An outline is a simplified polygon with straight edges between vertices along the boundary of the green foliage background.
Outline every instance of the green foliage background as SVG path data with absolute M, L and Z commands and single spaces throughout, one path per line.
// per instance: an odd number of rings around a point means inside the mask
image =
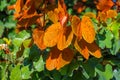
M 100 25 L 96 19 L 92 20 L 95 26 L 95 29 L 101 28 L 99 32 L 97 32 L 96 41 L 99 46 L 102 50 L 102 53 L 103 57 L 99 59 L 93 58 L 95 57 L 90 57 L 90 59 L 86 61 L 81 57 L 79 53 L 75 56 L 79 56 L 77 60 L 75 59 L 69 64 L 62 68 L 58 71 L 56 70 L 50 71 L 46 70 L 45 65 L 45 60 L 49 51 L 49 48 L 43 51 L 40 51 L 36 45 L 32 45 L 30 48 L 29 45 L 30 41 L 31 43 L 32 33 L 30 30 L 24 30 L 18 33 L 18 34 L 15 32 L 16 22 L 17 21 L 13 20 L 13 15 L 14 11 L 9 11 L 7 10 L 7 6 L 12 5 L 17 0 L 0 0 L 0 44 L 5 44 L 10 41 L 11 41 L 9 48 L 11 53 L 6 55 L 4 50 L 0 50 L 0 80 L 119 80 L 120 78 L 120 13 L 115 20 L 109 19 L 108 19 L 106 23 L 100 23 Z M 87 12 L 92 12 L 96 13 L 95 9 L 90 7 L 86 8 L 83 12 L 79 14 L 75 12 L 72 8 L 76 0 L 72 3 L 71 0 L 65 0 L 67 4 L 68 8 L 68 13 L 74 15 L 80 16 Z M 91 2 L 93 1 L 89 0 L 86 4 L 86 5 Z

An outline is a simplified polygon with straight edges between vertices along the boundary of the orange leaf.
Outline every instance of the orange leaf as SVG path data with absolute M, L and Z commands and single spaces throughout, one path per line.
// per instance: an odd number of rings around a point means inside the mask
M 88 59 L 90 55 L 89 56 L 89 52 L 86 46 L 86 44 L 84 40 L 82 38 L 78 43 L 78 40 L 76 38 L 74 45 L 77 51 L 86 59 Z
M 57 48 L 60 50 L 62 50 L 68 47 L 71 43 L 73 38 L 73 34 L 71 28 L 72 27 L 65 27 L 65 29 L 64 27 L 62 31 L 61 29 L 61 31 L 58 42 L 57 43 Z
M 100 58 L 102 56 L 101 53 L 100 49 L 95 42 L 94 42 L 90 44 L 86 43 L 88 44 L 86 45 L 89 51 L 89 53 L 97 58 Z
M 87 43 L 84 39 L 81 39 L 78 43 L 77 38 L 74 44 L 74 45 L 77 51 L 78 50 L 79 51 L 81 55 L 83 55 L 84 58 L 87 59 L 89 58 L 89 53 L 97 58 L 100 58 L 102 56 L 101 53 L 100 49 L 95 42 L 91 43 Z
M 15 10 L 15 14 L 14 15 L 15 19 L 20 18 L 20 16 L 23 14 L 21 14 L 24 4 L 24 0 L 17 0 L 15 4 L 15 8 L 14 6 Z
M 58 39 L 57 46 L 57 47 L 59 50 L 63 50 L 65 47 L 66 43 L 66 39 L 65 34 L 64 36 L 62 32 L 64 31 L 61 31 L 61 33 Z
M 52 70 L 56 68 L 58 62 L 57 61 L 58 58 L 60 54 L 60 51 L 55 47 L 53 47 L 50 52 L 47 59 L 46 60 L 46 67 L 48 70 Z
M 117 16 L 117 11 L 113 10 L 108 10 L 107 13 L 107 18 L 113 18 Z
M 33 30 L 33 35 L 32 33 L 34 42 L 41 50 L 43 50 L 47 47 L 44 45 L 43 39 L 44 33 L 44 31 L 37 28 Z
M 67 48 L 63 50 L 60 54 L 57 60 L 58 63 L 57 64 L 56 69 L 58 70 L 64 66 L 68 64 L 72 61 L 74 54 L 72 50 L 68 48 Z
M 72 50 L 68 48 L 67 48 L 62 51 L 58 50 L 57 47 L 53 47 L 50 52 L 46 61 L 46 68 L 49 70 L 57 69 L 58 70 L 67 64 L 69 64 L 72 60 L 74 55 Z
M 88 12 L 83 15 L 86 16 L 87 16 L 91 18 L 96 18 L 96 15 L 92 12 Z
M 96 18 L 100 21 L 106 21 L 107 17 L 106 13 L 104 12 L 98 12 L 98 17 Z
M 67 27 L 65 31 L 66 40 L 66 44 L 65 48 L 67 48 L 71 43 L 73 38 L 73 34 L 71 26 L 69 27 Z
M 98 4 L 96 6 L 98 10 L 105 11 L 109 10 L 114 4 L 112 1 L 113 0 L 99 0 Z
M 25 15 L 23 16 L 19 19 L 17 24 L 22 26 L 26 26 L 24 27 L 26 28 L 35 23 L 36 21 L 40 16 L 41 15 L 36 14 L 33 14 L 29 15 Z
M 75 35 L 79 38 L 79 41 L 82 37 L 81 30 L 81 22 L 79 18 L 80 17 L 74 16 L 73 15 L 71 22 L 72 30 Z
M 20 12 L 21 12 L 24 5 L 24 0 L 17 0 L 15 6 L 15 10 L 18 15 Z
M 89 17 L 85 16 L 82 17 L 81 25 L 82 35 L 85 41 L 89 43 L 92 43 L 95 39 L 95 32 L 94 27 L 92 23 L 92 22 Z
M 47 14 L 50 20 L 54 23 L 58 22 L 59 19 L 58 14 L 56 10 L 52 11 L 49 11 Z
M 56 23 L 54 24 L 53 24 L 46 29 L 44 37 L 44 42 L 47 47 L 52 47 L 56 45 L 59 37 L 59 34 L 62 32 L 60 32 L 62 27 L 61 27 L 60 23 Z
M 76 3 L 73 7 L 73 9 L 77 11 L 79 13 L 83 11 L 86 7 L 84 4 L 85 3 L 80 2 L 76 2 Z
M 61 25 L 64 26 L 67 21 L 68 15 L 66 11 L 66 6 L 64 2 L 64 0 L 58 0 L 58 8 L 59 14 L 58 12 L 59 20 Z

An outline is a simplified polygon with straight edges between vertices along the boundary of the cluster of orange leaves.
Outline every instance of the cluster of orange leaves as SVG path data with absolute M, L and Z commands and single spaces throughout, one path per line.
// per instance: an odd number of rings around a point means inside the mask
M 46 60 L 46 68 L 49 70 L 57 69 L 58 70 L 62 67 L 71 62 L 73 58 L 75 53 L 74 52 L 69 46 L 73 44 L 75 48 L 85 59 L 89 59 L 90 54 L 91 55 L 97 57 L 95 58 L 99 58 L 102 56 L 101 53 L 100 49 L 97 45 L 95 41 L 96 32 L 95 31 L 94 26 L 91 20 L 91 17 L 97 18 L 95 17 L 97 16 L 92 13 L 90 13 L 83 15 L 82 19 L 74 15 L 74 16 L 68 14 L 66 8 L 66 4 L 65 6 L 64 0 L 58 0 L 58 2 L 57 7 L 51 10 L 47 10 L 47 3 L 50 3 L 48 2 L 52 1 L 53 5 L 55 2 L 55 0 L 21 0 L 17 0 L 15 5 L 10 6 L 9 9 L 10 9 L 13 7 L 15 10 L 14 18 L 17 19 L 17 27 L 18 29 L 23 28 L 27 28 L 33 24 L 36 24 L 36 28 L 34 29 L 32 34 L 33 36 L 34 43 L 42 50 L 47 49 L 45 48 L 50 47 L 51 49 L 49 53 L 48 57 Z M 97 9 L 101 11 L 98 14 L 97 19 L 101 19 L 102 21 L 103 15 L 108 16 L 105 18 L 113 17 L 117 15 L 117 13 L 115 13 L 115 11 L 109 9 L 113 6 L 114 3 L 110 0 L 99 0 L 99 1 L 96 5 Z M 47 15 L 47 19 L 49 20 L 53 23 L 50 26 L 46 27 L 47 20 L 46 21 L 45 15 Z M 67 24 L 70 20 L 71 25 L 69 26 L 67 26 Z M 82 0 L 85 2 L 86 2 L 86 0 Z M 114 13 L 114 15 L 112 14 L 111 16 L 111 13 Z M 44 3 L 43 5 L 41 4 Z M 40 11 L 42 12 L 37 12 Z

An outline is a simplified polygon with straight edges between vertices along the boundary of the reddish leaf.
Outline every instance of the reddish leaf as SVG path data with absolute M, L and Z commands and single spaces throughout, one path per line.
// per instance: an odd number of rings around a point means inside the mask
M 109 10 L 114 4 L 112 1 L 113 0 L 99 0 L 98 4 L 96 6 L 98 10 L 105 11 Z

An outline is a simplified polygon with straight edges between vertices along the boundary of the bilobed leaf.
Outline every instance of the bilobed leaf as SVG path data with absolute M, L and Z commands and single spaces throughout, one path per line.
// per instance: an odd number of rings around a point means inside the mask
M 49 54 L 47 59 L 46 62 L 46 68 L 49 70 L 57 69 L 58 70 L 64 66 L 70 63 L 73 58 L 74 55 L 72 50 L 68 48 L 67 48 L 62 51 L 59 50 L 55 47 L 53 47 Z
M 94 42 L 90 44 L 88 44 L 86 45 L 89 51 L 89 53 L 97 58 L 98 58 L 102 57 L 100 48 L 99 48 L 95 42 Z
M 44 44 L 48 47 L 52 47 L 56 45 L 58 40 L 59 35 L 61 32 L 60 31 L 61 27 L 60 23 L 57 23 L 53 24 L 47 28 L 44 35 L 44 40 L 43 38 Z
M 95 33 L 94 24 L 93 26 L 92 22 L 89 17 L 85 16 L 83 16 L 82 19 L 81 24 L 82 36 L 86 42 L 91 43 L 95 40 Z
M 90 55 L 89 56 L 89 52 L 87 48 L 84 40 L 80 40 L 79 43 L 76 38 L 74 45 L 77 51 L 79 51 L 80 54 L 86 59 L 88 59 Z
M 48 70 L 52 70 L 56 68 L 57 62 L 57 60 L 60 54 L 60 51 L 55 47 L 53 48 L 52 49 L 50 52 L 46 61 L 46 67 Z
M 72 50 L 68 48 L 67 48 L 63 50 L 60 54 L 57 60 L 58 63 L 57 64 L 56 69 L 58 70 L 67 64 L 68 64 L 72 61 L 74 54 Z
M 77 42 L 77 39 L 74 44 L 74 45 L 76 49 L 77 50 L 78 50 L 81 55 L 86 59 L 88 59 L 91 53 L 91 55 L 92 55 L 96 57 L 96 58 L 100 58 L 102 56 L 101 53 L 100 49 L 95 42 L 91 43 L 87 43 L 84 39 L 81 39 L 81 40 Z M 90 54 L 89 54 L 89 53 L 90 53 Z
M 59 39 L 57 43 L 57 48 L 60 50 L 62 50 L 66 48 L 71 44 L 73 37 L 73 33 L 71 27 L 65 27 L 65 29 L 64 27 L 62 31 L 61 29 L 61 32 L 59 36 Z

